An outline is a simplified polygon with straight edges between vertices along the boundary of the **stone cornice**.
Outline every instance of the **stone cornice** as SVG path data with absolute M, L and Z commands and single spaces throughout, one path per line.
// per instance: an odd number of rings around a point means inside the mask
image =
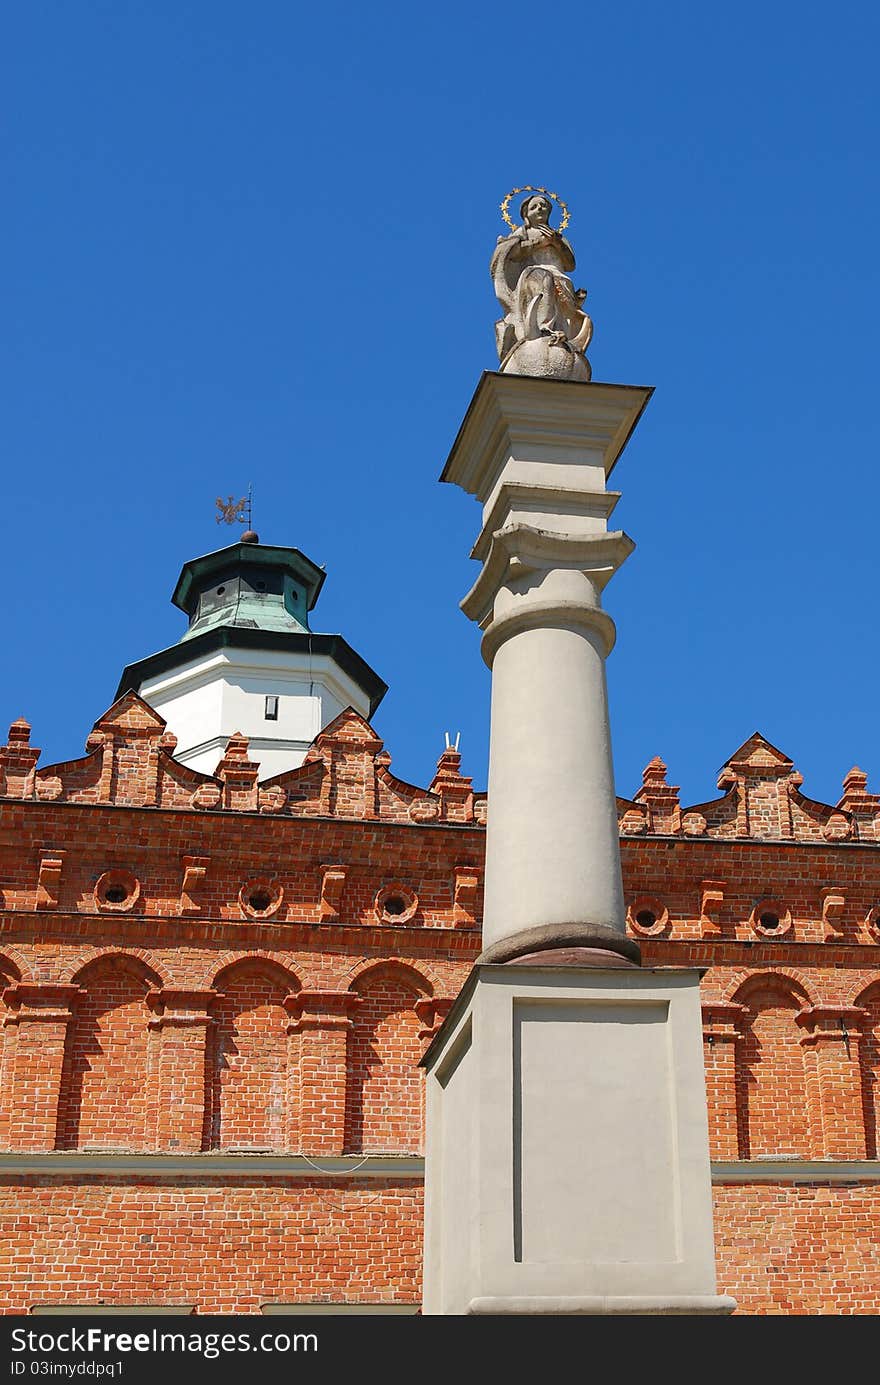
M 768 1183 L 815 1183 L 855 1184 L 880 1182 L 880 1160 L 817 1160 L 786 1157 L 769 1159 L 725 1161 L 713 1161 L 711 1167 L 713 1185 Z
M 594 451 L 608 477 L 620 456 L 652 394 L 652 387 L 574 382 L 514 376 L 486 370 L 481 377 L 441 475 L 441 481 L 455 483 L 475 496 L 486 490 L 512 450 L 527 444 Z
M 0 1153 L 0 1182 L 27 1177 L 50 1177 L 64 1181 L 92 1175 L 117 1177 L 153 1177 L 162 1180 L 217 1178 L 227 1182 L 242 1178 L 322 1178 L 327 1180 L 348 1179 L 420 1182 L 424 1175 L 424 1158 L 414 1155 L 326 1156 L 314 1158 L 298 1154 L 254 1154 L 214 1153 L 187 1155 L 113 1153 Z M 711 1162 L 712 1185 L 781 1183 L 786 1184 L 807 1183 L 852 1185 L 880 1183 L 880 1160 L 830 1160 L 789 1158 Z
M 380 1155 L 358 1156 L 322 1156 L 315 1158 L 299 1154 L 254 1154 L 216 1153 L 181 1155 L 108 1153 L 0 1153 L 0 1182 L 22 1177 L 51 1177 L 63 1180 L 92 1175 L 123 1177 L 154 1177 L 164 1180 L 215 1178 L 233 1181 L 240 1178 L 323 1178 L 329 1180 L 346 1178 L 414 1181 L 423 1179 L 424 1159 L 419 1156 Z

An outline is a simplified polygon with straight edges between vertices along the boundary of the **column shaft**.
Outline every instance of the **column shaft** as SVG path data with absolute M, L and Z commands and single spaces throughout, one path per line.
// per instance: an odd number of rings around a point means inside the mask
M 624 930 L 624 910 L 602 637 L 587 625 L 576 624 L 522 629 L 501 644 L 494 656 L 484 916 L 485 945 L 524 929 L 547 925 L 600 924 Z

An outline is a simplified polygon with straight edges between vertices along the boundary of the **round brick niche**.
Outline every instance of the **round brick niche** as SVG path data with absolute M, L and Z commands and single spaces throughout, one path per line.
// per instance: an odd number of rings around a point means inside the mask
M 412 919 L 418 908 L 418 896 L 411 888 L 399 882 L 392 882 L 385 885 L 377 892 L 374 902 L 374 912 L 380 922 L 394 924 L 406 923 Z
M 777 938 L 785 935 L 791 931 L 792 921 L 790 910 L 778 899 L 766 898 L 757 902 L 749 919 L 750 925 L 755 932 L 762 937 Z
M 134 875 L 127 871 L 119 869 L 111 869 L 100 876 L 94 887 L 94 900 L 96 909 L 102 912 L 118 913 L 131 911 L 140 897 L 140 883 Z
M 670 922 L 668 909 L 663 903 L 654 897 L 640 896 L 631 902 L 627 911 L 627 924 L 633 932 L 640 936 L 658 936 L 668 931 Z
M 277 882 L 264 877 L 249 879 L 239 890 L 239 902 L 241 911 L 244 917 L 259 920 L 271 918 L 278 912 L 283 900 L 283 887 Z

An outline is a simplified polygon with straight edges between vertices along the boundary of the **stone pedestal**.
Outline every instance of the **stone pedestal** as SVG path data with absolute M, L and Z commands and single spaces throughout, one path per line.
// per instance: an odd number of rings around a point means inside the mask
M 698 974 L 691 970 L 567 967 L 479 963 L 423 1061 L 428 1073 L 424 1314 L 725 1314 L 736 1304 L 716 1292 Z

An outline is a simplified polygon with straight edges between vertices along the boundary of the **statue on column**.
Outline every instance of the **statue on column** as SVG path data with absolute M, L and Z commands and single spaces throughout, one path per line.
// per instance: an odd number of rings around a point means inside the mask
M 592 369 L 583 354 L 592 338 L 592 319 L 582 310 L 587 290 L 575 288 L 568 274 L 575 269 L 575 254 L 562 232 L 570 220 L 566 204 L 554 193 L 529 186 L 512 190 L 501 205 L 502 215 L 513 233 L 499 238 L 490 263 L 496 294 L 505 314 L 496 324 L 496 342 L 502 373 L 590 381 Z M 507 212 L 511 198 L 522 191 L 527 194 L 520 206 L 521 226 L 516 226 Z M 559 230 L 549 225 L 554 201 L 562 208 L 563 216 Z

